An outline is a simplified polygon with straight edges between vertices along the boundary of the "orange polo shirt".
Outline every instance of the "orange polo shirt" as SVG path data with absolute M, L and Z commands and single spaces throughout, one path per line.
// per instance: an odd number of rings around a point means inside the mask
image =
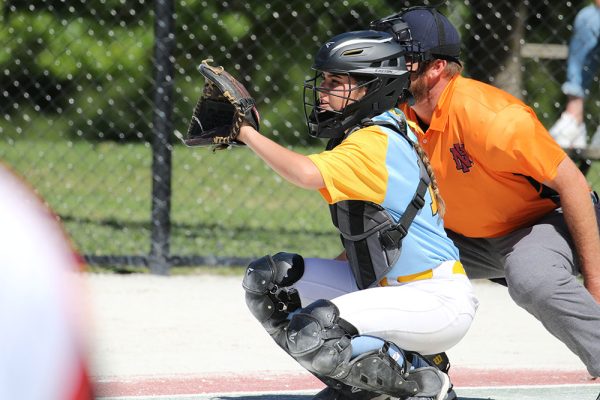
M 453 78 L 443 92 L 434 111 L 431 124 L 425 133 L 418 125 L 416 114 L 406 104 L 402 106 L 410 125 L 429 157 L 447 208 L 444 220 L 447 228 L 468 237 L 497 237 L 532 223 L 557 207 L 551 200 L 541 198 L 538 190 L 528 181 L 527 176 L 540 183 L 554 179 L 559 165 L 566 155 L 543 126 L 533 111 L 520 100 L 501 90 L 481 82 L 458 76 Z

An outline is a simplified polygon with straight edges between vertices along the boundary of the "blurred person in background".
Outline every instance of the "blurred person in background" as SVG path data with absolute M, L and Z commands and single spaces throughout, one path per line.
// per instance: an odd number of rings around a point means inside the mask
M 567 102 L 561 116 L 548 131 L 554 137 L 560 146 L 564 148 L 585 148 L 587 143 L 587 131 L 584 119 L 584 102 L 589 94 L 589 90 L 600 65 L 600 0 L 595 0 L 595 4 L 590 4 L 579 11 L 576 16 L 573 27 L 573 33 L 570 40 L 567 62 L 567 79 L 561 87 L 562 91 L 567 97 Z M 600 124 L 591 140 L 591 146 L 600 148 Z
M 81 265 L 54 216 L 25 184 L 0 163 L 0 399 L 25 400 L 89 400 L 93 398 L 88 374 L 85 335 L 85 302 L 81 292 L 79 272 Z
M 433 7 L 413 7 L 371 23 L 376 29 L 392 31 L 404 46 L 411 71 L 410 93 L 399 102 L 408 122 L 428 156 L 446 205 L 445 225 L 448 235 L 459 248 L 461 260 L 470 279 L 505 279 L 512 299 L 540 321 L 548 331 L 560 340 L 581 359 L 592 376 L 600 377 L 600 240 L 598 229 L 600 210 L 597 193 L 591 192 L 585 177 L 543 126 L 531 108 L 507 92 L 484 83 L 461 76 L 460 49 L 461 45 L 459 33 L 449 20 Z

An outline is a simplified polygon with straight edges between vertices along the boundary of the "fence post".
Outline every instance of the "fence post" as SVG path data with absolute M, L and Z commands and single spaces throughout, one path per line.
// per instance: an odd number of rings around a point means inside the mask
M 155 5 L 155 37 L 154 56 L 155 82 L 153 125 L 154 131 L 152 146 L 153 159 L 152 174 L 151 251 L 150 249 L 149 265 L 150 271 L 154 274 L 167 275 L 169 271 L 170 211 L 171 200 L 172 152 L 171 134 L 173 125 L 172 120 L 173 65 L 171 58 L 174 41 L 174 20 L 173 16 L 174 8 L 172 0 L 156 0 Z

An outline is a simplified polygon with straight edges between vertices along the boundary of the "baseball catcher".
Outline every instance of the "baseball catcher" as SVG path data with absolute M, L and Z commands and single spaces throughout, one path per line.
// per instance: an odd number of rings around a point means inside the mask
M 254 100 L 243 85 L 220 66 L 211 66 L 212 58 L 202 61 L 199 69 L 205 79 L 205 83 L 202 94 L 193 112 L 186 136 L 182 141 L 188 146 L 212 146 L 214 150 L 227 148 L 233 145 L 245 145 L 237 139 L 240 129 L 244 122 L 250 125 L 255 129 L 259 130 L 259 115 Z
M 225 75 L 223 70 L 203 63 L 201 70 L 208 82 L 190 128 L 189 145 L 211 144 L 221 147 L 242 142 L 285 180 L 301 188 L 318 191 L 329 206 L 333 224 L 340 233 L 344 250 L 335 260 L 303 257 L 299 254 L 279 252 L 256 259 L 248 266 L 242 283 L 248 308 L 276 343 L 297 362 L 327 385 L 313 400 L 382 400 L 387 399 L 456 400 L 448 374 L 427 357 L 445 351 L 460 341 L 470 327 L 478 303 L 459 259 L 458 250 L 446 235 L 441 217 L 444 207 L 430 164 L 401 111 L 394 108 L 399 96 L 409 86 L 410 76 L 406 63 L 404 47 L 389 33 L 370 30 L 350 32 L 332 37 L 315 54 L 313 67 L 314 77 L 304 82 L 304 108 L 308 133 L 314 137 L 328 139 L 327 150 L 306 156 L 280 145 L 258 131 L 254 103 L 240 83 Z M 217 82 L 227 80 L 232 88 L 222 90 Z

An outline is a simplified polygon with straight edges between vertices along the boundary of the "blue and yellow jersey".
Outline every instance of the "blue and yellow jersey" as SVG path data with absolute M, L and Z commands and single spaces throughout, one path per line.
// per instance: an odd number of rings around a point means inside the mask
M 347 137 L 333 149 L 309 156 L 321 173 L 326 186 L 320 192 L 324 199 L 331 204 L 346 200 L 360 200 L 379 204 L 398 222 L 414 195 L 420 178 L 420 171 L 415 150 L 399 133 L 385 126 L 373 125 L 358 130 Z M 459 260 L 458 250 L 446 235 L 442 220 L 438 214 L 437 205 L 430 189 L 426 194 L 425 205 L 418 213 L 402 243 L 401 256 L 386 276 L 388 281 L 396 281 L 397 277 L 414 274 L 434 268 L 444 261 Z M 394 109 L 377 116 L 372 120 L 392 122 L 397 125 L 404 122 L 400 110 Z M 414 133 L 408 129 L 408 134 L 411 140 L 416 140 Z

